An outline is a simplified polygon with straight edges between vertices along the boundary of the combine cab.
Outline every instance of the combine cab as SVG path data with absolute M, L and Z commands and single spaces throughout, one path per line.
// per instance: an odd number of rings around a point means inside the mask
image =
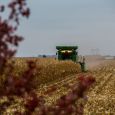
M 78 46 L 58 46 L 55 48 L 59 51 L 57 51 L 58 59 L 61 60 L 71 60 L 75 62 L 78 61 L 78 52 L 76 51 L 78 48 Z

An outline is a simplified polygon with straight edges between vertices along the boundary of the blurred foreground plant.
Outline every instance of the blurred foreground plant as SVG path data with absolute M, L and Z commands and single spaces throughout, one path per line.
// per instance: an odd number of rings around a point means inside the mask
M 16 52 L 15 46 L 16 48 L 19 44 L 19 42 L 23 40 L 23 37 L 20 36 L 16 34 L 16 32 L 18 28 L 20 21 L 20 17 L 29 17 L 30 13 L 30 11 L 28 7 L 27 9 L 26 0 L 15 0 L 11 1 L 8 5 L 8 6 L 1 5 L 1 2 L 0 5 L 0 15 L 1 13 L 0 18 L 0 70 L 3 74 L 4 71 L 3 71 L 5 67 L 7 60 L 11 58 Z M 9 17 L 5 19 L 3 18 L 2 17 L 2 13 L 5 13 L 5 11 L 7 8 L 10 12 L 8 16 Z
M 34 71 L 36 67 L 36 66 L 35 62 L 31 61 L 27 62 L 28 66 L 27 71 L 26 69 L 24 73 L 17 79 L 13 74 L 14 66 L 13 62 L 9 63 L 8 64 L 9 59 L 10 59 L 14 56 L 16 52 L 16 48 L 19 44 L 19 42 L 23 40 L 23 37 L 20 36 L 16 34 L 16 32 L 20 23 L 20 19 L 21 17 L 25 17 L 28 18 L 30 14 L 30 11 L 28 7 L 27 8 L 26 0 L 14 0 L 9 3 L 8 4 L 7 6 L 3 5 L 0 4 L 0 40 L 0 83 L 1 83 L 0 87 L 0 91 L 2 91 L 2 95 L 5 94 L 12 94 L 24 92 L 24 91 L 29 89 L 30 81 L 32 81 L 33 75 L 35 73 Z M 2 13 L 4 13 L 6 12 L 4 11 L 8 9 L 10 11 L 8 16 L 9 17 L 5 19 L 2 17 Z M 6 75 L 4 76 L 4 73 Z

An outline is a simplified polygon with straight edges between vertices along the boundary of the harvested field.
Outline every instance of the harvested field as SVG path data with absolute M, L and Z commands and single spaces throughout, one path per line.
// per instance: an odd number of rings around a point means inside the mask
M 85 106 L 85 113 L 83 114 L 88 115 L 94 115 L 92 114 L 100 115 L 102 114 L 107 115 L 109 114 L 114 115 L 115 113 L 115 60 L 105 60 L 102 58 L 93 57 L 88 58 L 87 56 L 88 67 L 89 65 L 90 71 L 93 75 L 94 75 L 96 79 L 96 84 L 95 82 L 93 89 L 92 87 L 88 93 L 88 101 L 86 105 Z M 92 58 L 91 63 L 90 60 L 91 58 Z

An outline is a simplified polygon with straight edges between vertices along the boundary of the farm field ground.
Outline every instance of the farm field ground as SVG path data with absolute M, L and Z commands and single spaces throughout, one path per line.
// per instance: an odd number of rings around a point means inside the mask
M 87 92 L 87 96 L 88 100 L 86 104 L 85 103 L 84 115 L 114 115 L 115 113 L 115 67 L 115 60 L 105 60 L 101 57 L 95 56 L 87 56 L 86 59 L 87 67 L 89 71 L 86 73 L 83 74 L 86 75 L 93 75 L 96 79 L 96 81 L 92 88 Z M 38 89 L 37 87 L 36 91 L 39 96 L 43 96 L 45 97 L 46 105 L 50 105 L 55 104 L 56 100 L 60 98 L 60 96 L 61 96 L 68 93 L 71 89 L 71 86 L 77 82 L 77 78 L 81 75 L 81 73 L 79 65 L 76 65 L 70 61 L 69 62 L 67 61 L 59 62 L 53 59 L 49 59 L 45 58 L 47 59 L 38 59 L 39 61 L 37 62 L 39 66 L 41 69 L 40 73 L 38 74 L 39 79 L 38 80 L 36 79 L 35 81 L 37 85 L 38 83 Z M 18 101 L 15 101 L 13 105 L 10 106 L 5 110 L 4 115 L 10 111 L 10 113 L 14 111 L 14 108 L 18 108 L 23 110 L 23 101 L 16 99 Z M 21 68 L 21 70 L 18 71 L 17 74 L 20 74 L 20 71 L 22 71 L 25 66 L 26 69 L 26 65 L 24 65 L 24 60 L 22 59 L 17 59 L 17 62 L 15 63 L 19 64 L 19 68 Z
M 102 114 L 104 115 L 109 114 L 114 115 L 115 113 L 115 60 L 105 60 L 99 57 L 90 57 L 91 58 L 87 59 L 88 65 L 92 73 L 95 77 L 96 79 L 96 83 L 95 83 L 93 88 L 90 89 L 90 91 L 88 91 L 88 101 L 86 105 L 85 106 L 85 112 L 84 114 L 88 115 L 92 114 L 90 115 L 102 115 Z M 92 60 L 90 59 L 92 58 Z

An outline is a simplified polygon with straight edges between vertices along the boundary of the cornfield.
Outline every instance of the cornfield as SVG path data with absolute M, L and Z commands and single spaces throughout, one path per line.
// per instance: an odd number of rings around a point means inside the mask
M 79 65 L 74 63 L 70 61 L 59 61 L 54 59 L 48 58 L 50 59 L 32 59 L 31 57 L 31 59 L 36 61 L 38 70 L 35 74 L 35 80 L 34 82 L 37 87 L 36 91 L 38 96 L 44 96 L 45 98 L 46 106 L 55 105 L 56 101 L 62 96 L 68 94 L 68 92 L 70 92 L 74 84 L 78 82 L 78 78 L 81 74 L 80 67 Z M 88 90 L 86 100 L 88 99 L 88 101 L 83 101 L 85 100 L 81 99 L 76 103 L 79 105 L 82 103 L 85 107 L 84 111 L 84 115 L 95 115 L 102 114 L 107 115 L 109 114 L 114 115 L 115 111 L 115 89 L 114 91 L 115 85 L 115 66 L 114 61 L 99 67 L 94 70 L 93 70 L 83 74 L 86 76 L 89 75 L 93 75 L 96 79 L 96 81 L 92 88 L 91 88 Z M 14 115 L 15 111 L 20 111 L 20 113 L 21 113 L 25 112 L 24 105 L 24 100 L 25 99 L 14 96 L 14 100 L 12 102 L 10 106 L 9 105 L 2 114 L 5 115 L 10 113 L 10 114 Z M 15 65 L 16 69 L 15 69 L 14 73 L 18 75 L 25 69 L 26 69 L 26 63 L 25 63 L 27 59 L 21 58 L 17 58 L 19 59 L 12 59 L 15 61 Z M 2 97 L 4 98 L 0 99 L 0 105 L 1 105 L 10 101 L 7 97 Z M 35 113 L 35 115 L 38 110 L 36 108 Z
M 25 70 L 27 66 L 26 63 L 27 60 L 31 60 L 35 61 L 37 66 L 37 70 L 35 74 L 36 78 L 35 76 L 35 80 L 34 83 L 38 83 L 36 85 L 48 84 L 49 82 L 61 80 L 68 76 L 69 75 L 71 75 L 76 74 L 81 72 L 80 65 L 78 64 L 73 63 L 75 62 L 69 61 L 59 61 L 53 58 L 45 58 L 47 59 L 39 58 L 27 58 L 29 59 L 21 58 L 16 58 L 18 59 L 14 59 L 15 63 L 15 66 L 16 70 L 15 68 L 14 73 L 18 76 Z

